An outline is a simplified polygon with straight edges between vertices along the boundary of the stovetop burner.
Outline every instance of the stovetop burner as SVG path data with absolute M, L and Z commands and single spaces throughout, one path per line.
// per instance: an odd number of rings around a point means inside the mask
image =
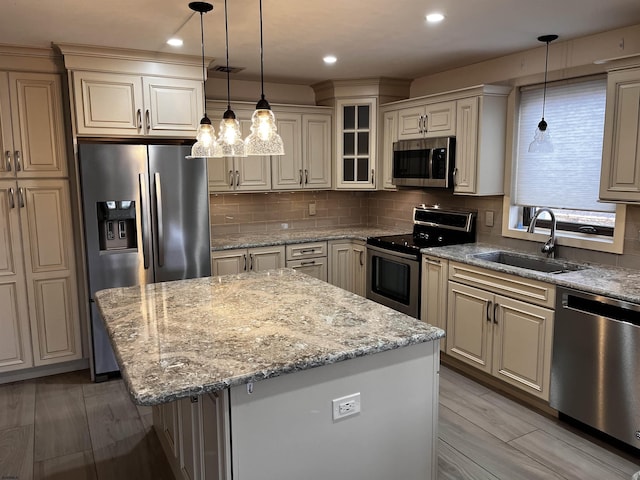
M 367 238 L 367 244 L 394 251 L 419 257 L 422 248 L 475 242 L 475 219 L 477 214 L 475 211 L 451 209 L 444 209 L 438 206 L 429 206 L 421 205 L 414 208 L 414 228 L 412 233 L 385 236 L 371 237 Z

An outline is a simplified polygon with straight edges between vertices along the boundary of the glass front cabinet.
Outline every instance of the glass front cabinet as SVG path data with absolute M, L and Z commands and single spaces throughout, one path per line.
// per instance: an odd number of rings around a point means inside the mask
M 338 99 L 336 106 L 336 145 L 337 149 L 336 160 L 336 188 L 374 190 L 376 180 L 376 138 L 377 98 L 367 98 L 353 99 Z

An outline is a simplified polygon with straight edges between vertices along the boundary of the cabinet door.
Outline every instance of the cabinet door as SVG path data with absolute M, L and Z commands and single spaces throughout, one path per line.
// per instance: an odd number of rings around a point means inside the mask
M 421 286 L 422 292 L 421 301 L 421 320 L 446 331 L 447 325 L 447 297 L 448 291 L 447 284 L 448 264 L 447 260 L 423 256 L 422 263 L 422 279 Z M 446 337 L 441 339 L 440 346 L 441 350 L 445 351 L 446 347 Z
M 272 174 L 273 178 L 272 187 L 275 190 L 295 190 L 303 188 L 304 177 L 303 170 L 301 136 L 301 116 L 296 114 L 279 114 L 276 120 L 279 134 L 283 141 L 285 153 L 284 155 L 272 157 Z
M 375 144 L 376 136 L 377 98 L 370 99 L 346 100 L 338 100 L 337 105 L 337 133 L 336 140 L 337 152 L 336 159 L 337 163 L 336 170 L 337 181 L 336 188 L 360 189 L 371 190 L 375 188 L 376 148 Z
M 351 282 L 351 252 L 352 250 L 350 242 L 331 242 L 329 256 L 330 261 L 329 274 L 329 283 L 349 291 L 352 287 Z
M 202 442 L 201 454 L 203 471 L 202 472 L 202 478 L 208 480 L 221 480 L 225 478 L 225 456 L 223 426 L 224 420 L 224 406 L 220 396 L 223 392 L 219 394 L 204 394 L 199 397 L 201 404 Z
M 78 135 L 88 135 L 127 136 L 143 134 L 142 121 L 144 107 L 143 103 L 142 80 L 140 76 L 130 75 L 87 72 L 74 72 L 74 91 L 76 114 L 76 127 Z
M 202 82 L 195 80 L 155 77 L 143 77 L 143 87 L 145 111 L 143 115 L 144 131 L 145 135 L 194 138 L 201 118 L 203 114 L 203 96 Z
M 549 399 L 549 389 L 554 311 L 501 296 L 496 296 L 495 301 L 496 308 L 493 328 L 494 332 L 492 374 L 503 380 L 545 400 Z
M 446 353 L 483 371 L 491 373 L 492 324 L 491 321 L 493 313 L 493 295 L 483 290 L 452 282 L 448 282 L 448 308 Z
M 398 128 L 397 139 L 406 139 L 419 138 L 423 136 L 424 128 L 423 124 L 424 120 L 425 109 L 424 105 L 414 107 L 406 108 L 399 111 L 398 116 Z
M 76 287 L 73 240 L 71 228 L 69 190 L 66 181 L 56 180 L 22 181 L 18 184 L 18 204 L 21 214 L 21 224 L 29 301 L 35 366 L 78 359 L 82 356 L 77 294 Z
M 199 403 L 199 397 L 192 397 L 178 400 L 178 407 L 180 440 L 179 444 L 180 456 L 180 470 L 184 480 L 201 480 L 201 423 Z
M 11 122 L 11 107 L 8 78 L 8 73 L 0 72 L 0 152 L 1 156 L 0 161 L 0 178 L 14 178 L 15 176 L 13 157 L 14 153 Z
M 22 268 L 22 253 L 20 239 L 19 219 L 15 181 L 0 182 L 0 312 L 0 332 L 0 372 L 28 368 L 33 366 L 24 272 Z
M 212 252 L 212 276 L 217 276 L 235 274 L 243 272 L 248 269 L 247 264 L 248 259 L 246 249 L 238 249 L 236 250 L 228 250 Z
M 462 99 L 457 101 L 456 126 L 456 164 L 454 174 L 454 193 L 476 193 L 476 177 L 478 146 L 478 105 L 479 99 L 476 97 Z
M 327 257 L 318 257 L 310 259 L 287 261 L 286 266 L 300 272 L 327 282 Z
M 605 121 L 605 130 L 603 146 L 603 160 L 601 172 L 600 198 L 605 200 L 626 201 L 640 201 L 640 68 L 618 72 L 609 73 L 607 92 L 607 101 Z
M 353 283 L 351 291 L 361 296 L 366 297 L 366 257 L 367 259 L 366 245 L 362 242 L 353 241 L 352 244 L 352 260 L 353 272 L 352 277 Z
M 426 105 L 425 110 L 425 115 L 424 124 L 425 130 L 424 132 L 426 137 L 447 136 L 452 136 L 456 134 L 456 101 L 451 101 Z
M 271 189 L 271 157 L 266 156 L 246 156 L 248 157 L 234 159 L 235 190 L 240 191 L 263 191 Z M 239 121 L 243 137 L 244 138 L 250 134 L 251 120 L 246 118 Z
M 331 188 L 331 166 L 332 162 L 331 147 L 331 115 L 319 114 L 303 114 L 302 144 L 303 152 L 304 187 L 315 189 Z
M 392 183 L 393 173 L 393 143 L 398 140 L 398 125 L 399 111 L 393 111 L 391 112 L 385 112 L 383 116 L 383 129 L 382 133 L 383 137 L 382 144 L 382 172 L 383 178 L 382 187 L 385 189 L 396 189 L 396 186 Z
M 249 261 L 249 265 L 248 269 L 256 272 L 265 270 L 283 268 L 285 267 L 285 246 L 274 246 L 272 247 L 261 247 L 248 249 Z
M 235 186 L 235 174 L 233 160 L 232 158 L 207 158 L 207 164 L 208 186 L 209 192 L 226 192 L 234 190 Z
M 12 115 L 12 126 L 14 143 L 14 168 L 18 177 L 63 177 L 67 175 L 66 147 L 60 76 L 55 74 L 25 73 L 9 73 L 9 79 Z
M 160 406 L 162 417 L 162 434 L 167 443 L 174 458 L 179 458 L 179 439 L 178 435 L 179 431 L 178 426 L 178 402 L 174 401 Z

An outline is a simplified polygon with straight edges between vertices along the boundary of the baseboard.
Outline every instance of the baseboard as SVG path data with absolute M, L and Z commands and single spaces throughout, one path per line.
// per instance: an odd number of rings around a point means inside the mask
M 4 373 L 0 374 L 0 384 L 2 384 L 26 380 L 80 370 L 84 370 L 89 368 L 89 360 L 85 358 L 68 362 L 36 367 L 18 371 Z

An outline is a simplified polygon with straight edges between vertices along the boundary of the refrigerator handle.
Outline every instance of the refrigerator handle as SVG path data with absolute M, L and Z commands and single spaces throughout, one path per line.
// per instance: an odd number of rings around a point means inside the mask
M 163 221 L 162 198 L 162 190 L 161 186 L 160 173 L 156 172 L 154 175 L 155 188 L 156 218 L 155 216 L 158 248 L 158 264 L 161 268 L 164 264 L 164 242 Z
M 145 174 L 139 174 L 139 180 L 140 202 L 141 206 L 140 211 L 140 218 L 142 237 L 142 246 L 144 269 L 149 269 L 150 236 L 148 220 L 149 216 L 149 207 L 147 204 L 147 192 L 145 186 Z

